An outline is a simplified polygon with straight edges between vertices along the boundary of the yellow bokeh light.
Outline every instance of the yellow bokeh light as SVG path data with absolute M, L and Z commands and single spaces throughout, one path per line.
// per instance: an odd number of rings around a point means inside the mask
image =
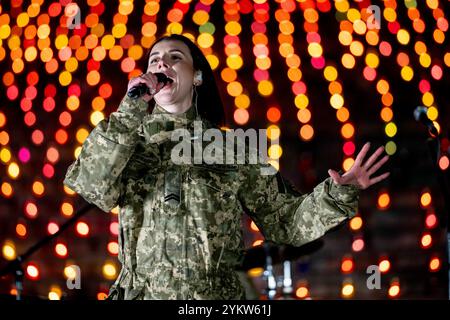
M 334 4 L 337 11 L 342 12 L 347 12 L 349 10 L 350 6 L 349 2 L 345 0 L 337 0 L 339 1 L 335 1 Z
M 74 158 L 77 159 L 81 152 L 82 148 L 83 147 L 79 146 L 74 150 Z
M 428 68 L 431 64 L 432 60 L 430 55 L 426 53 L 424 53 L 420 55 L 419 60 L 420 63 L 423 67 Z
M 133 7 L 133 2 L 134 1 L 124 0 L 120 2 L 118 10 L 120 14 L 124 15 L 128 15 L 132 13 L 134 6 Z
M 26 26 L 29 22 L 29 15 L 27 13 L 23 12 L 17 16 L 17 26 L 22 27 L 22 28 Z
M 214 42 L 214 38 L 211 34 L 207 33 L 202 33 L 198 36 L 197 40 L 197 44 L 202 48 L 208 48 L 212 46 Z
M 248 270 L 248 275 L 251 277 L 258 277 L 262 276 L 263 272 L 264 274 L 264 269 L 259 267 L 255 268 L 252 268 Z
M 438 109 L 436 107 L 432 106 L 430 107 L 429 107 L 427 111 L 427 115 L 430 120 L 434 121 L 438 118 L 439 112 L 438 114 Z
M 257 57 L 255 60 L 256 67 L 262 70 L 266 70 L 269 69 L 271 65 L 271 61 L 269 57 Z M 289 63 L 288 66 L 290 66 Z
M 385 128 L 385 132 L 388 137 L 392 137 L 396 135 L 397 131 L 397 126 L 392 122 L 391 122 L 387 124 Z
M 120 38 L 124 37 L 127 31 L 127 28 L 125 24 L 120 23 L 115 25 L 114 26 L 112 29 L 112 35 L 116 38 Z
M 91 113 L 90 117 L 90 121 L 93 126 L 95 126 L 101 121 L 105 119 L 105 115 L 100 111 L 95 111 Z
M 306 108 L 309 104 L 309 100 L 307 96 L 304 94 L 300 94 L 296 96 L 294 102 L 297 108 L 302 109 Z
M 404 29 L 400 29 L 397 34 L 397 38 L 398 42 L 404 45 L 408 44 L 410 40 L 410 36 L 407 30 Z
M 273 90 L 273 85 L 271 81 L 269 80 L 264 80 L 258 83 L 258 92 L 263 96 L 268 96 L 272 94 Z
M 282 148 L 280 145 L 274 144 L 276 145 L 271 145 L 268 150 L 268 156 L 272 159 L 279 159 L 282 155 Z
M 67 46 L 68 44 L 68 39 L 66 35 L 58 35 L 55 40 L 55 46 L 57 49 L 61 49 Z
M 48 295 L 48 299 L 51 300 L 60 300 L 61 297 L 58 293 L 54 291 L 50 291 Z
M 37 34 L 39 39 L 43 39 L 48 38 L 48 37 L 50 33 L 50 28 L 48 24 L 43 24 L 38 27 Z
M 352 69 L 355 65 L 356 61 L 352 54 L 348 54 L 350 53 L 346 53 L 342 56 L 341 61 L 342 65 L 346 68 L 348 69 Z
M 183 30 L 183 25 L 177 22 L 173 22 L 169 24 L 166 29 L 167 33 L 172 34 L 182 34 Z
M 238 21 L 229 21 L 225 26 L 225 32 L 226 30 L 227 34 L 232 35 L 234 36 L 239 35 L 242 30 L 242 28 Z
M 354 22 L 362 17 L 360 13 L 357 9 L 353 8 L 352 8 L 347 11 L 347 17 L 349 21 Z
M 350 220 L 350 227 L 353 231 L 357 231 L 357 230 L 361 229 L 362 225 L 363 225 L 363 221 L 361 217 L 357 216 Z
M 213 54 L 210 54 L 206 56 L 206 58 L 210 66 L 213 71 L 217 68 L 219 64 L 219 60 L 217 56 Z
M 66 266 L 64 269 L 64 276 L 68 279 L 75 279 L 77 276 L 77 271 L 74 267 L 70 265 L 71 266 Z
M 398 296 L 400 292 L 400 288 L 399 285 L 394 285 L 389 288 L 389 296 L 394 297 Z
M 235 104 L 237 108 L 243 108 L 245 109 L 249 107 L 250 103 L 250 99 L 248 95 L 244 94 L 239 94 L 241 95 L 236 96 L 235 100 Z
M 12 156 L 10 150 L 7 148 L 2 148 L 0 151 L 0 160 L 5 163 L 9 162 L 10 161 Z
M 64 71 L 60 73 L 59 77 L 59 81 L 62 86 L 68 86 L 72 81 L 72 77 L 71 73 L 67 71 Z
M 432 93 L 430 92 L 425 92 L 422 97 L 422 101 L 424 105 L 430 107 L 434 102 L 434 97 Z
M 344 98 L 339 94 L 333 94 L 330 99 L 330 104 L 333 108 L 337 109 L 341 108 L 344 104 Z
M 308 46 L 308 51 L 310 55 L 311 56 L 317 58 L 321 56 L 323 52 L 323 50 L 320 44 L 318 43 L 310 43 Z
M 20 169 L 17 163 L 13 162 L 11 162 L 8 167 L 8 175 L 13 179 L 17 179 L 20 173 Z
M 362 56 L 364 52 L 364 47 L 362 43 L 358 41 L 353 41 L 350 45 L 350 49 L 351 53 L 355 56 Z
M 361 20 L 357 19 L 353 24 L 353 28 L 356 33 L 360 35 L 364 35 L 367 30 L 367 28 L 366 23 Z
M 426 207 L 430 205 L 432 200 L 431 194 L 429 192 L 425 192 L 421 195 L 420 202 L 423 207 Z
M 11 30 L 10 26 L 6 24 L 7 25 L 4 25 L 0 26 L 0 39 L 6 39 L 10 36 L 11 32 Z
M 388 7 L 383 11 L 383 15 L 387 21 L 392 22 L 393 22 L 397 19 L 397 15 L 394 9 L 390 7 Z
M 73 111 L 78 109 L 80 104 L 79 98 L 77 96 L 73 95 L 67 98 L 66 105 L 69 110 Z
M 192 19 L 195 24 L 200 25 L 198 26 L 205 24 L 209 19 L 209 13 L 203 10 L 198 10 L 193 14 Z
M 354 292 L 354 286 L 351 284 L 347 284 L 342 287 L 341 293 L 344 298 L 349 298 L 353 296 Z
M 232 81 L 234 82 L 230 82 L 227 86 L 227 91 L 230 96 L 236 97 L 242 94 L 243 90 L 243 87 L 241 83 L 236 81 Z
M 344 171 L 346 171 L 350 170 L 353 165 L 355 160 L 352 158 L 346 158 L 343 162 L 342 167 Z
M 278 126 L 274 125 L 270 125 L 267 129 L 267 135 L 268 139 L 272 140 L 276 140 L 279 139 L 281 132 L 280 128 Z
M 338 36 L 339 41 L 342 45 L 347 46 L 351 44 L 353 39 L 352 34 L 349 32 L 344 30 L 340 32 Z
M 324 70 L 324 76 L 326 79 L 327 80 L 331 82 L 336 80 L 338 76 L 338 73 L 336 68 L 332 66 L 327 66 Z
M 106 279 L 112 280 L 116 277 L 117 271 L 117 270 L 114 264 L 110 263 L 105 263 L 103 266 L 102 270 L 103 274 Z
M 40 181 L 35 181 L 32 186 L 33 193 L 39 196 L 40 196 L 44 193 L 45 189 L 44 184 Z
M 388 155 L 392 155 L 396 152 L 397 148 L 397 147 L 394 141 L 390 141 L 386 143 L 385 147 L 385 151 Z
M 379 59 L 377 55 L 373 53 L 368 53 L 366 56 L 365 61 L 368 66 L 375 69 L 376 68 L 378 67 L 379 63 Z
M 243 64 L 243 61 L 241 57 L 237 55 L 232 55 L 228 57 L 227 56 L 226 62 L 227 66 L 235 70 L 237 70 L 241 68 Z
M 75 57 L 71 57 L 65 62 L 65 66 L 66 70 L 72 73 L 77 70 L 78 66 L 78 61 Z
M 403 66 L 401 70 L 401 74 L 402 78 L 406 81 L 411 81 L 414 75 L 414 72 L 412 68 L 408 66 Z
M 10 261 L 15 259 L 16 257 L 16 250 L 15 245 L 12 241 L 6 240 L 2 248 L 2 252 L 3 256 L 5 259 Z

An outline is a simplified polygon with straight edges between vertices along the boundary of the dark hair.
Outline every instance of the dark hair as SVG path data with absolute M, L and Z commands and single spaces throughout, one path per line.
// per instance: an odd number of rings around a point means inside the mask
M 147 64 L 148 62 L 148 58 L 153 47 L 161 41 L 174 40 L 183 42 L 189 48 L 193 61 L 193 66 L 195 70 L 201 70 L 203 80 L 201 85 L 196 88 L 198 96 L 197 101 L 197 106 L 198 112 L 202 118 L 217 126 L 222 126 L 226 124 L 223 104 L 215 80 L 213 72 L 208 61 L 199 48 L 188 38 L 184 36 L 176 34 L 164 36 L 155 41 L 149 49 L 147 56 Z

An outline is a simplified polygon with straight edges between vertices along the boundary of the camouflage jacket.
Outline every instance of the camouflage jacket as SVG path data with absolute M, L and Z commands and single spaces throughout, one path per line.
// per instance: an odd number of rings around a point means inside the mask
M 246 212 L 255 222 L 266 239 L 276 243 L 300 246 L 321 237 L 327 231 L 353 216 L 357 210 L 359 189 L 350 185 L 335 185 L 330 178 L 317 185 L 310 194 L 301 195 L 293 191 L 280 175 L 260 175 L 260 165 L 194 165 L 175 165 L 170 159 L 170 153 L 173 143 L 167 136 L 174 128 L 191 128 L 195 113 L 192 107 L 182 115 L 167 114 L 161 107 L 156 106 L 151 114 L 147 111 L 148 104 L 141 99 L 133 100 L 125 96 L 118 109 L 94 128 L 83 144 L 81 153 L 68 169 L 64 184 L 106 212 L 119 205 L 119 260 L 122 265 L 121 272 L 109 291 L 108 299 L 241 299 L 245 298 L 244 290 L 234 269 L 241 260 L 244 250 L 241 222 L 242 213 Z

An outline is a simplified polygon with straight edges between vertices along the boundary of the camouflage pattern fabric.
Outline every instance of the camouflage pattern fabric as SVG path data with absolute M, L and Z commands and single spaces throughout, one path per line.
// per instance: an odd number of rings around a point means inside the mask
M 179 115 L 170 114 L 157 105 L 151 114 L 147 112 L 148 104 L 141 99 L 133 100 L 125 96 L 118 109 L 94 128 L 83 144 L 81 153 L 68 169 L 64 184 L 106 212 L 119 205 L 119 260 L 122 265 L 120 273 L 110 290 L 108 300 L 133 299 L 245 299 L 245 293 L 234 268 L 242 262 L 244 247 L 241 225 L 241 216 L 244 211 L 253 219 L 267 240 L 280 244 L 299 246 L 319 238 L 332 228 L 355 215 L 358 203 L 359 188 L 349 185 L 335 185 L 330 178 L 317 185 L 310 194 L 300 195 L 279 175 L 260 175 L 260 168 L 265 165 L 231 164 L 224 165 L 212 164 L 175 165 L 170 159 L 170 152 L 173 146 L 169 133 L 176 128 L 191 128 L 196 117 L 194 107 Z

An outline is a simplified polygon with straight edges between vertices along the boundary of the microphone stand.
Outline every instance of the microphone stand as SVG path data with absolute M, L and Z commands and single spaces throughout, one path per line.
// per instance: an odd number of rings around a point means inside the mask
M 440 144 L 439 135 L 434 134 L 429 130 L 430 137 L 427 139 L 427 143 L 430 155 L 432 160 L 433 166 L 444 201 L 444 206 L 446 214 L 441 214 L 442 219 L 444 223 L 446 231 L 446 249 L 447 260 L 448 282 L 448 297 L 450 301 L 450 231 L 449 227 L 450 219 L 450 195 L 448 183 L 443 171 L 439 168 L 440 150 Z
M 73 224 L 82 216 L 96 206 L 90 204 L 86 204 L 74 214 L 75 215 L 61 225 L 58 231 L 53 234 L 46 236 L 31 247 L 23 254 L 19 256 L 14 260 L 10 261 L 4 268 L 0 270 L 0 278 L 10 273 L 14 273 L 16 290 L 16 300 L 22 300 L 24 269 L 23 271 L 22 263 L 28 259 L 32 254 L 48 243 L 52 240 L 59 236 L 63 231 Z

